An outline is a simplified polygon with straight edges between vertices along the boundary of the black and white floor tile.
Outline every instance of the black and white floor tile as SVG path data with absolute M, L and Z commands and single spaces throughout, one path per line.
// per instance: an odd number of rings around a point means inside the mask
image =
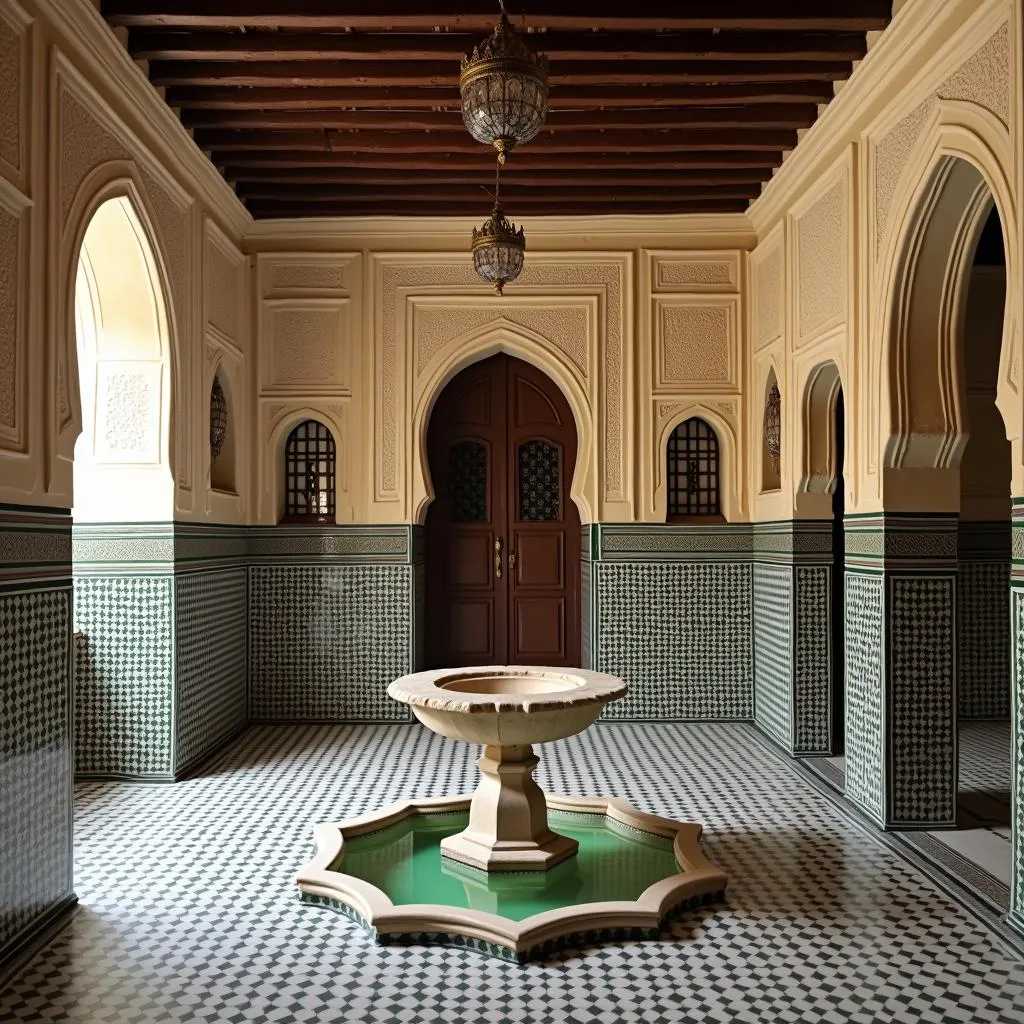
M 621 795 L 642 809 L 705 822 L 705 852 L 731 875 L 727 903 L 682 917 L 659 940 L 571 949 L 546 962 L 518 966 L 466 951 L 434 947 L 380 948 L 343 916 L 298 904 L 292 876 L 311 854 L 311 823 L 351 816 L 405 796 L 469 790 L 473 783 L 475 750 L 440 739 L 416 725 L 259 727 L 251 729 L 201 776 L 170 786 L 96 782 L 79 787 L 77 808 L 76 885 L 83 908 L 0 996 L 0 1020 L 135 1024 L 155 1022 L 404 1022 L 572 1024 L 641 1021 L 647 1024 L 762 1022 L 951 1022 L 1007 1024 L 1024 1020 L 1024 968 L 977 919 L 832 803 L 758 740 L 751 725 L 606 724 L 541 750 L 540 782 L 553 791 Z

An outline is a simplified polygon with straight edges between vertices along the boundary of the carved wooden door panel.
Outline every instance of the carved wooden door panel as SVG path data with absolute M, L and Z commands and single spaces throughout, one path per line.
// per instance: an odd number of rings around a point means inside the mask
M 471 366 L 453 379 L 438 400 L 429 425 L 428 454 L 435 496 L 427 517 L 427 662 L 432 667 L 495 663 L 578 665 L 580 652 L 579 617 L 579 518 L 569 494 L 576 453 L 575 423 L 564 396 L 549 378 L 529 365 L 502 355 Z
M 578 665 L 580 653 L 579 620 L 579 560 L 580 526 L 576 508 L 569 495 L 576 454 L 576 432 L 573 417 L 564 396 L 546 375 L 524 362 L 510 359 L 508 369 L 508 498 L 510 550 L 509 611 L 509 660 L 516 664 Z
M 427 449 L 436 496 L 427 518 L 427 545 L 428 631 L 426 648 L 429 665 L 442 666 L 504 663 L 507 653 L 508 591 L 504 568 L 506 525 L 506 384 L 504 366 L 493 359 L 473 365 L 453 379 L 439 398 L 430 421 Z

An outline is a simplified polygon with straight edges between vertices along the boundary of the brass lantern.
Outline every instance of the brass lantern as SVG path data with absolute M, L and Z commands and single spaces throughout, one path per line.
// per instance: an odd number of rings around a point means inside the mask
M 518 228 L 505 217 L 500 199 L 497 195 L 491 215 L 480 228 L 473 228 L 471 248 L 476 271 L 482 280 L 493 285 L 495 293 L 502 296 L 505 284 L 518 278 L 523 268 L 525 252 L 525 236 L 523 227 Z
M 764 435 L 767 451 L 775 472 L 779 471 L 781 452 L 781 395 L 777 384 L 773 382 L 767 396 L 764 415 Z
M 499 162 L 504 163 L 508 151 L 533 139 L 542 127 L 546 116 L 548 91 L 548 61 L 545 55 L 532 53 L 510 27 L 502 1 L 500 20 L 493 33 L 462 60 L 460 79 L 463 121 L 473 138 L 497 149 Z
M 211 458 L 216 459 L 220 454 L 226 441 L 228 416 L 226 398 L 219 377 L 215 375 L 212 383 L 210 401 L 210 435 L 209 439 Z

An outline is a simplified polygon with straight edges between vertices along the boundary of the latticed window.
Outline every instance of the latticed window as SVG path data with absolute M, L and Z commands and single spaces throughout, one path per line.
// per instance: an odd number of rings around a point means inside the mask
M 306 420 L 295 427 L 288 437 L 285 448 L 285 522 L 335 522 L 335 510 L 336 446 L 330 430 L 317 420 Z
M 667 452 L 667 473 L 668 491 L 667 514 L 669 520 L 695 516 L 720 516 L 719 479 L 719 443 L 714 429 L 702 419 L 693 417 L 679 424 L 670 435 Z

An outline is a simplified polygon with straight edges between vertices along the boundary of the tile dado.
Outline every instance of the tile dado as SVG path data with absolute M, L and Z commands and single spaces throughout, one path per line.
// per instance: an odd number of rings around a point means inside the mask
M 422 528 L 415 526 L 379 527 L 346 526 L 338 527 L 253 528 L 250 532 L 249 577 L 249 713 L 256 720 L 375 721 L 408 720 L 409 710 L 386 697 L 386 686 L 396 677 L 422 665 L 426 592 Z
M 1011 798 L 1013 826 L 1011 830 L 1011 885 L 1009 919 L 1024 935 L 1024 582 L 1014 581 L 1011 595 L 1013 692 L 1012 701 L 1012 743 Z
M 845 525 L 847 583 L 846 618 L 846 750 L 847 794 L 884 828 L 951 827 L 955 822 L 957 778 L 956 735 L 957 517 L 888 514 L 847 518 Z
M 0 513 L 0 781 L 0 967 L 39 931 L 74 902 L 71 845 L 73 765 L 72 760 L 70 641 L 71 603 L 71 521 L 67 510 L 2 505 Z

